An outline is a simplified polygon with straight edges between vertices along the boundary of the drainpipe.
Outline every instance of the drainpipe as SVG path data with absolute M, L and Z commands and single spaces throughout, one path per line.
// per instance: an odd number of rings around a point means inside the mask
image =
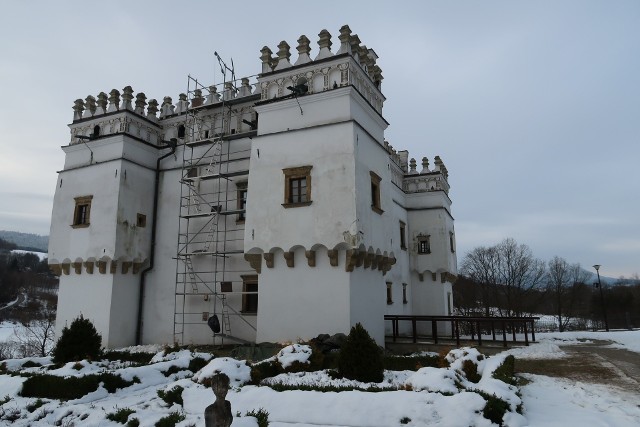
M 141 345 L 143 320 L 143 305 L 146 281 L 146 274 L 154 268 L 155 249 L 156 243 L 157 223 L 158 198 L 160 174 L 160 164 L 162 160 L 175 153 L 177 145 L 177 138 L 173 138 L 169 141 L 163 141 L 171 148 L 170 152 L 158 158 L 156 168 L 154 188 L 154 197 L 152 217 L 151 246 L 149 260 L 150 258 L 149 266 L 141 272 L 140 283 L 140 291 L 138 303 L 138 311 L 136 331 L 136 345 Z M 158 148 L 161 149 L 167 148 L 167 145 Z

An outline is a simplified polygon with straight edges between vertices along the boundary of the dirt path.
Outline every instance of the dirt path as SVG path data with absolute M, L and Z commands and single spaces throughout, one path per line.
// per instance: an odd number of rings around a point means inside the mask
M 516 360 L 515 368 L 517 373 L 528 373 L 566 378 L 581 381 L 614 386 L 629 392 L 636 393 L 640 390 L 640 354 L 626 350 L 607 347 L 612 341 L 595 341 L 574 345 L 564 345 L 559 347 L 567 353 L 568 357 L 562 359 L 546 360 Z

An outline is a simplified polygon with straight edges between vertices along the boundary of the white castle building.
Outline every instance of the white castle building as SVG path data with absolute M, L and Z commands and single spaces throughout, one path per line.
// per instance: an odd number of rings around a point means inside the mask
M 419 168 L 406 151 L 396 151 L 383 137 L 388 123 L 383 116 L 382 74 L 374 51 L 363 46 L 347 25 L 340 28 L 339 47 L 332 51 L 331 35 L 324 29 L 319 33 L 319 51 L 312 53 L 308 37 L 299 37 L 296 61 L 291 60 L 290 45 L 282 41 L 275 57 L 267 46 L 261 50 L 262 69 L 253 83 L 249 78 L 238 79 L 219 57 L 225 81 L 206 88 L 190 77 L 187 91 L 174 104 L 169 96 L 160 103 L 128 87 L 76 100 L 69 144 L 62 147 L 67 157 L 57 180 L 50 235 L 49 264 L 60 277 L 57 332 L 81 314 L 93 321 L 108 348 L 141 343 L 219 343 L 223 340 L 255 342 L 307 340 L 321 333 L 346 332 L 359 321 L 381 345 L 391 326 L 384 314 L 449 315 L 452 309 L 452 285 L 457 271 L 454 228 L 446 167 L 437 155 L 431 167 L 425 156 Z

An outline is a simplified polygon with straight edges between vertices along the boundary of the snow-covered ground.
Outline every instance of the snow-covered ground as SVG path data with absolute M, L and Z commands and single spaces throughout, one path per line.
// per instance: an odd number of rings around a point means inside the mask
M 491 373 L 509 353 L 519 358 L 544 359 L 565 356 L 557 345 L 576 344 L 589 340 L 612 340 L 616 347 L 639 352 L 640 331 L 604 333 L 580 332 L 538 334 L 539 342 L 528 347 L 510 350 L 488 358 L 481 358 L 474 349 L 454 350 L 448 357 L 452 367 L 448 369 L 422 368 L 417 371 L 386 371 L 384 382 L 374 385 L 390 391 L 374 392 L 355 391 L 327 392 L 291 390 L 278 392 L 269 387 L 247 385 L 250 369 L 245 362 L 229 358 L 216 358 L 195 374 L 171 367 L 186 369 L 192 359 L 199 357 L 209 359 L 211 355 L 194 353 L 184 350 L 166 355 L 159 351 L 148 366 L 133 367 L 117 362 L 72 363 L 46 373 L 61 376 L 83 376 L 107 370 L 129 380 L 137 377 L 140 382 L 110 394 L 103 387 L 78 399 L 65 402 L 44 400 L 44 404 L 31 412 L 25 409 L 37 399 L 18 396 L 26 377 L 0 375 L 0 400 L 6 396 L 0 412 L 17 416 L 12 425 L 21 426 L 71 425 L 71 420 L 78 426 L 114 426 L 123 425 L 106 419 L 106 414 L 125 408 L 132 409 L 141 426 L 152 426 L 162 417 L 174 411 L 182 412 L 187 418 L 177 426 L 204 425 L 202 417 L 205 407 L 214 401 L 213 392 L 201 383 L 217 371 L 226 372 L 235 388 L 226 396 L 232 406 L 235 427 L 257 426 L 256 419 L 244 415 L 249 411 L 263 408 L 269 413 L 270 427 L 353 426 L 363 427 L 414 426 L 492 426 L 491 422 L 482 416 L 485 400 L 476 390 L 499 396 L 513 409 L 521 402 L 525 408 L 522 416 L 512 409 L 505 415 L 504 424 L 508 426 L 640 426 L 640 411 L 638 397 L 614 388 L 536 375 L 525 375 L 530 382 L 521 388 L 521 401 L 513 387 L 491 377 Z M 289 385 L 312 384 L 365 387 L 372 385 L 330 378 L 325 371 L 309 373 L 282 374 L 272 378 L 269 382 Z M 293 345 L 273 357 L 284 365 L 296 361 L 304 363 L 309 354 L 305 346 Z M 177 386 L 183 387 L 184 405 L 168 405 L 158 397 L 157 390 L 167 391 Z M 459 373 L 462 363 L 466 359 L 476 361 L 481 380 L 472 384 Z M 4 365 L 9 369 L 19 369 L 26 360 L 7 360 Z M 156 352 L 159 348 L 147 347 L 139 350 Z M 45 364 L 50 361 L 45 358 L 32 360 Z M 176 371 L 168 376 L 163 375 L 169 369 Z M 26 368 L 34 372 L 44 368 Z
M 48 256 L 48 254 L 44 252 L 28 251 L 24 250 L 20 250 L 16 249 L 17 250 L 12 250 L 11 253 L 20 254 L 24 254 L 28 253 L 36 255 L 40 260 L 41 261 L 47 258 Z

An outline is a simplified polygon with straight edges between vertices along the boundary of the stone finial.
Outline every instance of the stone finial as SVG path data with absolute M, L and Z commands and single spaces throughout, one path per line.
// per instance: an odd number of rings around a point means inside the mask
M 205 103 L 206 104 L 210 104 L 215 103 L 220 101 L 220 95 L 217 91 L 217 87 L 214 85 L 210 86 L 209 87 L 209 93 L 206 98 Z
M 372 78 L 377 88 L 381 90 L 381 84 L 383 79 L 382 72 L 381 68 L 377 65 L 373 65 L 373 74 Z
M 348 25 L 344 25 L 340 28 L 340 32 L 339 39 L 341 44 L 340 48 L 336 54 L 340 54 L 347 53 L 351 54 L 351 48 L 350 39 L 352 31 Z
M 248 78 L 242 78 L 241 81 L 241 88 L 240 86 L 238 97 L 243 97 L 248 96 L 252 94 L 252 91 L 250 83 Z
M 85 101 L 85 105 L 86 109 L 83 114 L 83 118 L 91 117 L 95 115 L 96 111 L 96 102 L 95 98 L 91 95 L 90 95 L 86 97 Z
M 187 111 L 189 106 L 189 101 L 187 100 L 187 96 L 185 93 L 181 93 L 180 92 L 178 101 L 175 109 L 175 113 L 178 114 L 183 113 Z
M 163 118 L 174 114 L 174 110 L 175 108 L 172 103 L 172 98 L 168 96 L 163 98 L 163 102 L 160 109 L 160 118 Z
M 361 42 L 358 35 L 356 34 L 352 34 L 354 35 L 351 35 L 349 43 L 350 43 L 351 52 L 354 58 L 357 62 L 359 62 L 359 58 L 360 44 Z
M 411 158 L 409 163 L 410 167 L 409 174 L 417 174 L 416 166 L 416 162 L 415 158 Z
M 147 104 L 146 101 L 146 95 L 142 92 L 141 92 L 136 95 L 135 108 L 134 112 L 140 115 L 144 116 L 144 109 Z
M 231 405 L 229 401 L 225 399 L 230 386 L 230 379 L 225 373 L 218 373 L 211 378 L 211 387 L 216 398 L 213 404 L 210 405 L 205 408 L 204 416 L 205 420 L 205 427 L 231 427 L 233 416 L 231 409 Z
M 377 59 L 379 58 L 378 56 L 373 49 L 368 49 L 367 63 L 369 74 L 372 80 L 374 79 L 375 70 L 376 64 Z
M 439 156 L 435 156 L 434 159 L 434 171 L 438 171 L 442 172 L 444 165 L 440 157 Z
M 236 96 L 236 91 L 234 87 L 232 82 L 227 82 L 224 84 L 223 99 L 224 100 L 230 100 L 235 98 Z
M 80 99 L 77 99 L 74 101 L 73 112 L 74 110 L 73 121 L 80 120 L 82 117 L 83 113 L 84 109 L 85 111 L 84 100 Z
M 133 96 L 133 90 L 131 86 L 125 86 L 127 87 L 123 88 L 121 109 L 124 110 L 133 110 L 132 104 Z
M 331 35 L 325 28 L 318 34 L 319 38 L 318 43 L 320 49 L 318 54 L 314 60 L 317 60 L 333 56 L 331 49 L 332 43 L 331 39 Z
M 292 66 L 289 60 L 290 56 L 291 56 L 289 44 L 285 41 L 281 41 L 278 45 L 279 50 L 278 51 L 278 62 L 274 69 L 275 70 L 279 70 L 291 67 Z
M 370 74 L 370 69 L 373 65 L 373 63 L 370 57 L 369 56 L 369 49 L 365 46 L 367 45 L 361 45 L 358 53 L 359 61 L 360 63 L 368 74 Z
M 157 120 L 156 114 L 158 111 L 158 103 L 156 99 L 150 99 L 148 104 L 147 113 L 147 118 L 153 121 Z
M 311 49 L 310 46 L 310 41 L 304 34 L 297 40 L 298 44 L 297 48 L 298 54 L 298 58 L 294 64 L 294 65 L 298 65 L 310 62 L 311 60 L 309 54 Z
M 422 160 L 422 169 L 420 173 L 422 174 L 430 172 L 429 169 L 429 162 L 427 158 L 428 157 L 423 157 Z
M 104 92 L 100 92 L 97 97 L 97 104 L 96 115 L 103 114 L 107 113 L 108 98 L 107 94 Z
M 109 94 L 109 105 L 107 111 L 108 113 L 112 112 L 119 111 L 120 107 L 120 92 L 116 89 L 112 89 Z
M 273 53 L 269 47 L 265 46 L 260 50 L 261 54 L 260 58 L 262 62 L 262 73 L 267 73 L 272 71 L 272 53 Z
M 195 89 L 193 92 L 193 97 L 191 101 L 191 106 L 195 108 L 196 107 L 198 107 L 202 105 L 204 101 L 204 99 L 202 95 L 202 90 L 200 89 Z

